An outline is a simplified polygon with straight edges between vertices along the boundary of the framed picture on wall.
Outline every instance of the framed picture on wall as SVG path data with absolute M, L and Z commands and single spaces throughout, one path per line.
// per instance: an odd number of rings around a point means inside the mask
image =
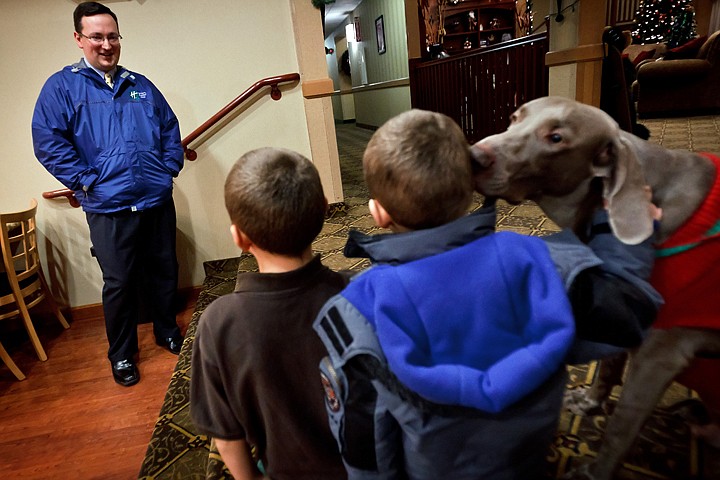
M 385 37 L 384 28 L 384 21 L 382 15 L 375 20 L 376 30 L 377 46 L 379 54 L 384 54 L 386 51 Z

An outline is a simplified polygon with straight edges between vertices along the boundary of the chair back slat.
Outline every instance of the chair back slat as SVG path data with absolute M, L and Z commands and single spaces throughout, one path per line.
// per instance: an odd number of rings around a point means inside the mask
M 20 290 L 22 283 L 37 274 L 40 263 L 38 255 L 35 222 L 35 216 L 38 204 L 33 200 L 29 209 L 19 212 L 0 214 L 0 235 L 2 239 L 2 250 L 4 262 L 4 272 L 12 288 Z M 42 288 L 38 288 L 41 298 L 43 294 Z

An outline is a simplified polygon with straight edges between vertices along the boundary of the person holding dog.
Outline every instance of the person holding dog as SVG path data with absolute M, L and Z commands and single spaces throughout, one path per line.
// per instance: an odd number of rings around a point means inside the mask
M 244 154 L 232 167 L 225 183 L 225 202 L 230 217 L 232 238 L 240 249 L 253 255 L 257 261 L 259 273 L 239 274 L 235 291 L 212 302 L 201 316 L 193 345 L 190 393 L 190 411 L 193 422 L 200 432 L 212 436 L 224 461 L 235 479 L 262 478 L 261 473 L 251 453 L 252 445 L 269 479 L 291 479 L 338 480 L 347 477 L 323 410 L 323 389 L 316 380 L 317 364 L 324 355 L 324 347 L 312 330 L 312 323 L 323 304 L 347 284 L 346 277 L 323 266 L 318 255 L 314 255 L 311 244 L 323 226 L 327 204 L 317 170 L 309 160 L 294 151 L 276 148 L 261 148 Z
M 461 478 L 535 478 L 545 467 L 547 451 L 557 427 L 566 379 L 564 359 L 574 339 L 574 320 L 565 289 L 543 240 L 510 232 L 495 233 L 496 212 L 493 205 L 467 215 L 473 192 L 470 150 L 462 131 L 448 116 L 413 109 L 388 120 L 372 137 L 363 156 L 364 176 L 370 192 L 369 209 L 376 224 L 394 233 L 373 235 L 351 232 L 345 251 L 346 256 L 370 258 L 374 266 L 354 278 L 347 287 L 324 306 L 313 325 L 329 353 L 320 365 L 328 416 L 350 478 L 403 478 L 414 479 Z
M 596 209 L 587 223 L 578 234 L 567 228 L 544 238 L 565 282 L 576 323 L 576 341 L 567 359 L 570 364 L 585 363 L 622 353 L 641 344 L 656 318 L 663 301 L 661 296 L 650 283 L 650 277 L 655 261 L 655 234 L 636 245 L 625 244 L 613 234 L 607 209 L 603 206 Z M 662 216 L 662 210 L 650 202 L 648 207 L 657 227 Z M 597 178 L 591 183 L 591 189 L 602 189 L 601 179 Z M 648 188 L 648 198 L 652 197 Z

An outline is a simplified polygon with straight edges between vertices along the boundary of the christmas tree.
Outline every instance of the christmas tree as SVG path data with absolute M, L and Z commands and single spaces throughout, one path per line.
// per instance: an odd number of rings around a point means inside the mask
M 635 18 L 635 29 L 632 33 L 634 43 L 665 43 L 669 42 L 673 33 L 673 28 L 681 31 L 680 19 L 687 16 L 686 7 L 692 8 L 692 0 L 641 0 Z M 689 40 L 695 35 L 694 13 L 691 9 L 690 14 L 691 20 L 689 24 L 685 20 L 682 29 L 690 27 L 690 31 L 682 30 Z
M 691 5 L 687 5 L 683 10 L 676 18 L 671 27 L 671 33 L 670 38 L 667 43 L 668 48 L 674 48 L 684 44 L 696 37 L 696 27 L 694 9 Z

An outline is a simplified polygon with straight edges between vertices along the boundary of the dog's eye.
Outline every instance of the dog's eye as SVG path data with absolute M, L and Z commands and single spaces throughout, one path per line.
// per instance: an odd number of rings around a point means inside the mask
M 562 142 L 563 138 L 559 133 L 553 133 L 549 135 L 549 138 L 550 142 L 554 143 L 558 143 Z

